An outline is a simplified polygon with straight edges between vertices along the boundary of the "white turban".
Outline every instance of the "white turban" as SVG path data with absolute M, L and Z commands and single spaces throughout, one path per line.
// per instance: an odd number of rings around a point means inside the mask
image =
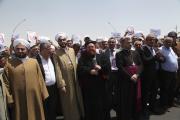
M 144 40 L 143 36 L 143 32 L 141 31 L 136 31 L 133 37 L 136 38 L 143 40 Z
M 55 40 L 58 41 L 58 39 L 67 39 L 67 35 L 65 33 L 61 32 L 62 33 L 58 33 L 55 37 Z
M 106 37 L 104 37 L 103 42 L 108 42 L 108 38 Z
M 41 36 L 39 37 L 40 43 L 50 43 L 50 38 L 45 36 Z
M 28 49 L 30 49 L 30 44 L 27 40 L 19 38 L 13 41 L 13 45 L 14 49 L 17 45 L 21 44 L 23 45 Z
M 96 42 L 102 42 L 103 41 L 103 37 L 98 37 L 96 40 Z

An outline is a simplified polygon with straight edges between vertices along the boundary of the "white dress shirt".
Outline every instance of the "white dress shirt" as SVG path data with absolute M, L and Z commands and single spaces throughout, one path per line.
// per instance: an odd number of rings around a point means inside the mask
M 29 58 L 27 55 L 25 58 L 22 58 L 16 57 L 23 62 L 23 63 L 27 61 Z
M 114 71 L 118 70 L 117 66 L 116 65 L 116 57 L 115 59 L 116 54 L 116 50 L 114 48 L 113 53 L 109 48 L 110 52 L 110 58 L 111 66 L 111 70 L 115 70 Z
M 50 86 L 55 84 L 56 83 L 55 72 L 54 70 L 54 66 L 50 58 L 47 59 L 49 60 L 44 59 L 40 54 L 40 56 L 44 70 L 45 76 L 45 80 L 46 86 Z
M 147 45 L 146 45 L 148 49 L 149 49 L 153 56 L 157 55 L 156 54 L 156 53 L 153 47 L 151 47 Z

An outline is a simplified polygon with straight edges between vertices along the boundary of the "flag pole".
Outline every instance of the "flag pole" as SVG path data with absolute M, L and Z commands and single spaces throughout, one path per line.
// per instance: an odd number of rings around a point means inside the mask
M 26 21 L 26 19 L 24 19 L 22 20 L 16 24 L 16 25 L 13 29 L 12 34 L 12 38 L 16 30 L 20 25 Z

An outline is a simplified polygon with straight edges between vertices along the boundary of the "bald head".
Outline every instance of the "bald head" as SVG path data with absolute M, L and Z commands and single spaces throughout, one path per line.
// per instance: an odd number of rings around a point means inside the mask
M 172 46 L 173 40 L 173 38 L 169 37 L 165 37 L 163 42 L 164 46 L 168 48 Z

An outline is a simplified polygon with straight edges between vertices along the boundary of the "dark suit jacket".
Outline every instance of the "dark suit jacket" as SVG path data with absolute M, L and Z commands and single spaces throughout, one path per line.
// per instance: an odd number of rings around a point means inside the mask
M 145 70 L 156 70 L 156 61 L 158 61 L 158 58 L 157 57 L 152 55 L 151 51 L 149 50 L 147 46 L 143 46 L 142 49 L 143 49 L 143 53 L 141 59 L 142 57 L 142 60 L 144 67 Z
M 108 49 L 103 53 L 101 55 L 101 59 L 100 63 L 104 68 L 105 72 L 110 73 L 111 72 L 111 68 L 110 55 L 110 50 Z
M 45 74 L 44 70 L 40 56 L 41 55 L 37 55 L 36 58 L 38 62 L 43 76 L 43 77 L 45 81 Z M 52 62 L 54 67 L 55 74 L 56 76 L 55 63 L 54 58 L 51 56 L 50 58 Z
M 142 47 L 143 51 L 141 56 L 143 64 L 143 70 L 141 78 L 142 76 L 142 84 L 145 84 L 151 86 L 151 84 L 152 82 L 150 81 L 157 81 L 157 68 L 156 68 L 158 64 L 156 63 L 160 62 L 160 59 L 155 55 L 154 57 L 151 52 L 148 48 L 147 46 L 144 46 Z

